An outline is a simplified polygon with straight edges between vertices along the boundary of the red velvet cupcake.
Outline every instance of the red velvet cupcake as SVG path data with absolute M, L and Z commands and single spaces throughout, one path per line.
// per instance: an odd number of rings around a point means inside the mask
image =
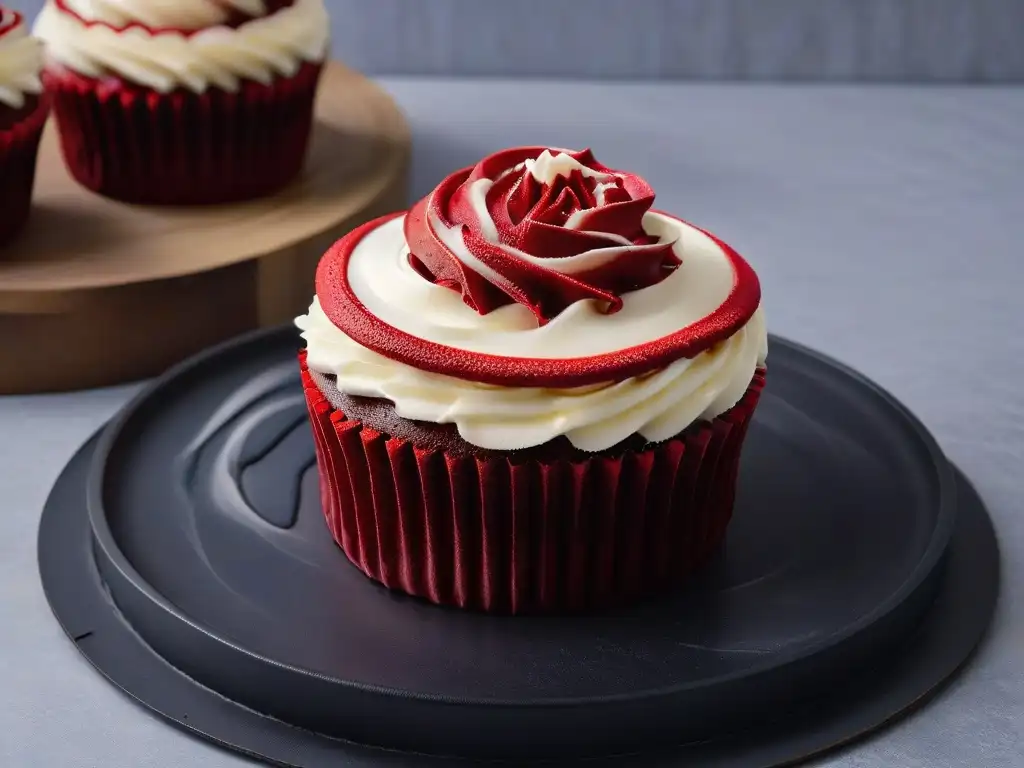
M 655 195 L 642 178 L 600 165 L 590 153 L 533 147 L 504 150 L 450 176 L 408 212 L 370 222 L 336 243 L 319 263 L 314 304 L 297 322 L 308 346 L 299 358 L 317 451 L 323 507 L 331 534 L 355 566 L 384 585 L 438 603 L 501 613 L 578 612 L 632 601 L 679 585 L 712 554 L 723 539 L 732 510 L 742 442 L 764 382 L 767 341 L 757 277 L 744 260 L 723 242 L 677 218 L 651 210 Z
M 302 168 L 311 131 L 316 88 L 329 44 L 329 20 L 322 0 L 58 0 L 48 0 L 34 28 L 47 45 L 47 64 L 42 78 L 52 97 L 66 166 L 74 179 L 92 191 L 124 202 L 155 204 L 212 204 L 257 198 L 277 191 L 293 179 Z
M 35 176 L 38 147 L 48 111 L 40 75 L 43 60 L 42 43 L 27 35 L 21 15 L 0 6 L 0 245 L 6 243 L 19 233 L 28 219 Z

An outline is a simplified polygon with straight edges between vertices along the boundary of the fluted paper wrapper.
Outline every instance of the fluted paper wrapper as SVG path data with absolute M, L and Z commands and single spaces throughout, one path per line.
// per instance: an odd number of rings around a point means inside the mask
M 42 77 L 53 98 L 53 108 L 60 132 L 62 153 L 69 172 L 84 187 L 108 197 L 130 203 L 179 205 L 223 203 L 257 198 L 276 192 L 294 178 L 302 168 L 312 127 L 315 93 L 322 65 L 306 63 L 292 78 L 278 78 L 269 85 L 244 80 L 236 93 L 212 87 L 201 94 L 181 89 L 163 94 L 119 80 L 94 80 L 60 67 L 47 69 Z
M 8 128 L 0 129 L 0 246 L 11 240 L 23 229 L 29 215 L 34 185 L 39 144 L 48 113 L 48 103 L 43 96 L 38 107 L 25 119 Z
M 437 603 L 499 613 L 576 613 L 624 603 L 679 585 L 716 550 L 723 538 L 732 513 L 741 445 L 764 383 L 764 371 L 758 371 L 740 403 L 713 421 L 696 426 L 672 440 L 613 457 L 596 454 L 582 460 L 535 461 L 527 456 L 453 456 L 381 434 L 333 408 L 308 374 L 304 352 L 300 357 L 306 399 L 315 441 L 323 509 L 331 534 L 350 560 L 369 577 L 391 588 Z

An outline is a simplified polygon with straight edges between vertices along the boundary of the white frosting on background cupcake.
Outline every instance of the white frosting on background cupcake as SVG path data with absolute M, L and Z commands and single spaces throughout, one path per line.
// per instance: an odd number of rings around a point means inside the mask
M 255 18 L 266 15 L 267 9 L 264 0 L 70 0 L 65 0 L 66 7 L 85 19 L 99 21 L 116 27 L 125 26 L 132 23 L 140 23 L 152 28 L 168 28 L 184 30 L 196 30 L 223 24 L 234 12 Z
M 41 41 L 28 35 L 21 15 L 0 6 L 0 106 L 17 110 L 22 108 L 25 104 L 27 96 L 41 94 L 43 87 L 39 75 L 43 62 L 43 46 Z
M 278 77 L 292 77 L 305 62 L 323 62 L 329 50 L 329 19 L 323 0 L 297 0 L 290 6 L 266 15 L 264 0 L 116 0 L 48 0 L 35 25 L 35 33 L 46 42 L 49 59 L 87 77 L 115 76 L 165 94 L 180 87 L 200 94 L 212 87 L 235 93 L 244 79 L 269 84 Z M 256 16 L 235 28 L 223 23 L 236 13 Z

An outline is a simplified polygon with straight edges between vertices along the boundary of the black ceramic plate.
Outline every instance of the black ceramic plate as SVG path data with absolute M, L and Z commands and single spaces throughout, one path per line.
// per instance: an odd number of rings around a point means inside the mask
M 816 752 L 877 726 L 921 697 L 962 663 L 986 626 L 995 594 L 995 555 L 990 570 L 956 568 L 964 546 L 995 550 L 981 503 L 962 484 L 958 490 L 951 470 L 924 429 L 892 399 L 842 366 L 782 340 L 772 339 L 769 381 L 746 445 L 736 516 L 723 552 L 686 592 L 626 610 L 572 619 L 492 617 L 444 609 L 385 591 L 358 573 L 333 544 L 320 515 L 313 452 L 297 373 L 295 332 L 286 329 L 242 338 L 178 367 L 149 388 L 73 461 L 50 497 L 39 536 L 44 588 L 58 618 L 86 656 L 114 682 L 165 716 L 228 746 L 290 766 L 424 764 L 424 754 L 525 759 L 643 752 L 647 764 L 772 765 Z M 617 759 L 625 765 L 641 765 L 636 754 Z

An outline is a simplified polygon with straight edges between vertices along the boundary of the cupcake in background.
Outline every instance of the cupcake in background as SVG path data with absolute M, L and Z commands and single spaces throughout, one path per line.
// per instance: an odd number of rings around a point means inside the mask
M 48 0 L 35 24 L 35 32 L 47 45 L 47 58 L 43 80 L 52 97 L 65 163 L 72 176 L 87 189 L 124 202 L 151 204 L 210 204 L 245 200 L 272 194 L 291 182 L 302 169 L 312 125 L 315 93 L 329 45 L 329 19 L 322 0 Z
M 767 340 L 757 275 L 736 252 L 717 238 L 673 216 L 651 210 L 655 194 L 640 176 L 604 167 L 589 153 L 531 147 L 502 151 L 450 176 L 408 212 L 370 222 L 336 243 L 319 262 L 314 303 L 297 322 L 307 346 L 299 358 L 316 448 L 323 508 L 333 538 L 357 567 L 383 585 L 444 604 L 504 613 L 575 612 L 631 602 L 682 584 L 721 544 L 732 512 L 741 448 L 765 379 Z
M 43 43 L 28 35 L 22 16 L 0 5 L 0 246 L 12 239 L 24 226 L 30 211 L 39 143 L 48 112 L 47 100 L 40 77 L 43 60 Z

